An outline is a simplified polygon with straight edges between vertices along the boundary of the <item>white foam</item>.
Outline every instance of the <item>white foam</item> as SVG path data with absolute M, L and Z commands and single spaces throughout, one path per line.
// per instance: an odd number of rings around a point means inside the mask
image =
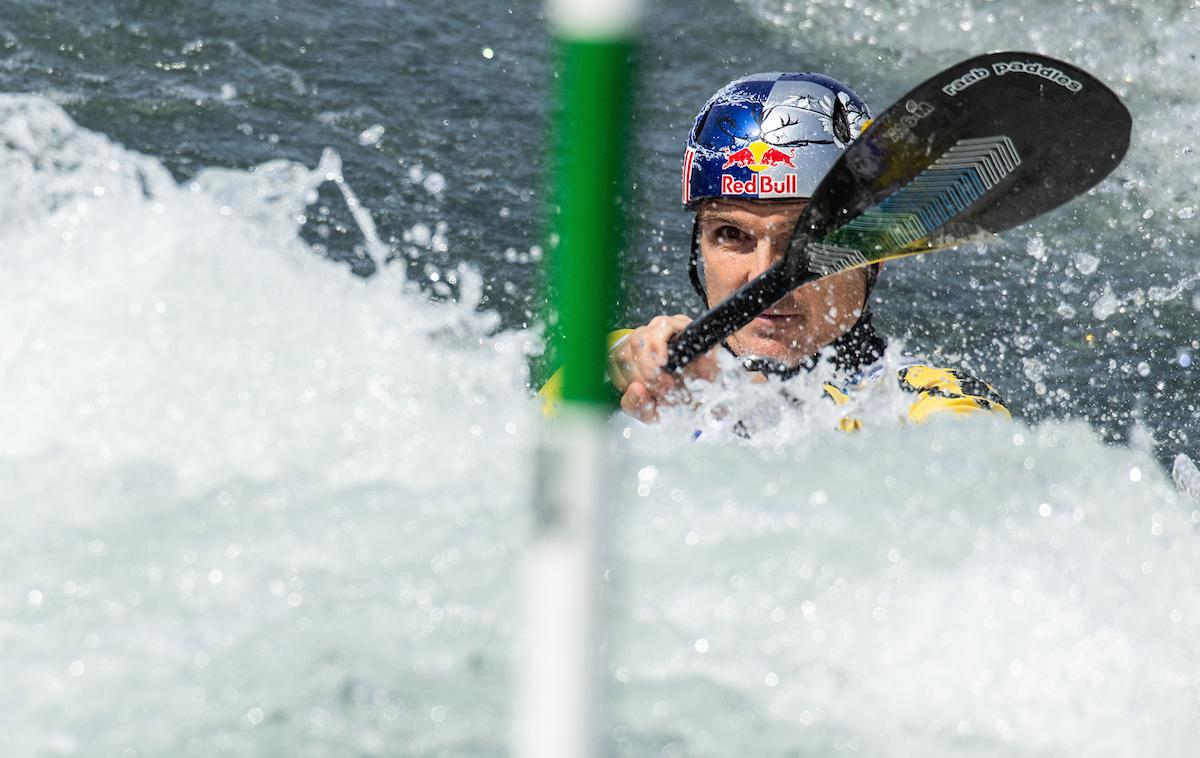
M 314 254 L 299 236 L 300 217 L 333 170 L 275 161 L 250 171 L 208 170 L 179 187 L 159 164 L 74 125 L 57 106 L 36 97 L 0 97 L 0 420 L 0 557 L 0 742 L 6 754 L 273 755 L 476 755 L 502 752 L 510 699 L 516 559 L 523 547 L 536 409 L 524 386 L 528 332 L 495 333 L 496 318 L 476 312 L 479 284 L 467 275 L 462 303 L 431 303 L 388 269 L 365 281 Z M 833 432 L 840 409 L 816 402 L 785 413 L 771 386 L 701 389 L 731 413 L 703 418 L 704 435 L 693 443 L 694 419 L 676 413 L 654 428 L 613 419 L 621 456 L 608 477 L 617 540 L 608 553 L 609 728 L 619 754 L 830 754 L 841 749 L 876 755 L 1190 755 L 1198 734 L 1193 666 L 1200 649 L 1200 563 L 1191 510 L 1145 450 L 1104 447 L 1086 427 L 992 422 L 901 426 L 897 391 L 887 383 L 853 408 L 869 422 L 860 435 Z M 746 443 L 730 432 L 733 419 L 773 417 Z
M 1179 453 L 1173 461 L 1172 475 L 1173 480 L 1181 493 L 1193 498 L 1200 498 L 1200 471 L 1187 455 Z

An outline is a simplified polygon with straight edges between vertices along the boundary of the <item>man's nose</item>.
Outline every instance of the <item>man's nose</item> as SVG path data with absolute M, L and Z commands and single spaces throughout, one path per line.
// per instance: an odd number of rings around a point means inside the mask
M 790 243 L 790 233 L 782 235 L 765 235 L 759 239 L 754 252 L 753 266 L 750 274 L 751 278 L 756 277 L 768 269 L 783 257 Z

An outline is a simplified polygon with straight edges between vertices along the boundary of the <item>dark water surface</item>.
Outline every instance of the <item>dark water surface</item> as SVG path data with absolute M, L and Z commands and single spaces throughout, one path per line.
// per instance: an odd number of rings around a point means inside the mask
M 913 351 L 973 369 L 999 389 L 1017 413 L 1030 419 L 1067 415 L 1087 418 L 1111 439 L 1123 440 L 1135 418 L 1153 432 L 1163 457 L 1197 450 L 1188 433 L 1198 419 L 1198 298 L 1193 284 L 1160 303 L 1153 296 L 1200 272 L 1196 243 L 1197 99 L 1180 81 L 1196 74 L 1194 8 L 1178 1 L 1129 10 L 1118 4 L 1048 8 L 1035 3 L 993 4 L 949 13 L 923 2 L 843 3 L 655 3 L 647 20 L 637 113 L 632 123 L 631 243 L 626 253 L 626 323 L 639 323 L 660 312 L 696 311 L 684 269 L 689 219 L 676 203 L 681 144 L 696 109 L 722 82 L 751 71 L 784 69 L 825 71 L 853 84 L 877 111 L 924 77 L 964 56 L 1002 47 L 1039 49 L 1086 66 L 1126 97 L 1136 119 L 1133 146 L 1127 163 L 1091 195 L 1005 236 L 996 245 L 889 265 L 875 296 L 880 325 Z M 6 2 L 0 3 L 0 91 L 38 93 L 61 103 L 78 123 L 161 160 L 178 179 L 212 166 L 247 168 L 279 157 L 313 166 L 325 146 L 340 152 L 348 180 L 377 220 L 382 237 L 435 296 L 453 295 L 454 267 L 465 262 L 484 277 L 483 307 L 498 310 L 506 327 L 528 324 L 540 306 L 537 288 L 550 62 L 538 4 L 395 2 Z M 338 196 L 327 186 L 304 231 L 313 242 L 367 274 L 373 266 L 354 250 L 361 240 Z

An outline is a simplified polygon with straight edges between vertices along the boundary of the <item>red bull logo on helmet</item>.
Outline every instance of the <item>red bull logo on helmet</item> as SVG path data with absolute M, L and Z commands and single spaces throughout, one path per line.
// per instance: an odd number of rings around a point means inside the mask
M 739 180 L 729 174 L 723 174 L 721 178 L 721 194 L 726 195 L 745 194 L 766 197 L 773 195 L 792 197 L 797 195 L 797 178 L 796 174 L 790 174 L 778 179 L 774 179 L 764 174 L 753 174 L 746 180 Z
M 723 173 L 721 177 L 721 194 L 726 195 L 744 194 L 765 197 L 776 195 L 785 197 L 797 195 L 797 176 L 791 173 L 775 178 L 761 172 L 779 165 L 795 168 L 795 149 L 783 150 L 761 140 L 756 140 L 737 150 L 728 149 L 722 170 L 737 167 L 748 169 L 753 173 L 747 178 L 741 179 L 732 174 Z
M 782 164 L 794 168 L 794 149 L 785 151 L 775 147 L 761 140 L 756 140 L 745 147 L 732 151 L 727 151 L 725 161 L 721 169 L 727 169 L 733 166 L 738 166 L 749 169 L 757 173 L 774 166 Z

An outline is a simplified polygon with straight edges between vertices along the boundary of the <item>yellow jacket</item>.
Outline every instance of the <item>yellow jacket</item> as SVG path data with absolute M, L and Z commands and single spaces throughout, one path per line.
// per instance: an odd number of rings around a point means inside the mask
M 915 363 L 897 370 L 897 379 L 902 390 L 917 395 L 907 412 L 908 422 L 921 423 L 937 414 L 968 415 L 980 413 L 995 413 L 1011 420 L 1011 415 L 994 388 L 962 371 Z M 826 382 L 823 386 L 825 395 L 839 405 L 848 404 L 850 397 L 849 392 Z M 843 431 L 853 431 L 862 428 L 862 420 L 851 417 L 843 417 L 838 424 Z
M 999 396 L 991 386 L 960 370 L 936 367 L 920 363 L 914 363 L 897 370 L 897 379 L 902 390 L 917 395 L 907 412 L 909 422 L 921 423 L 937 414 L 968 415 L 982 413 L 995 413 L 1011 419 L 1010 413 Z M 551 416 L 556 413 L 561 397 L 562 370 L 558 369 L 537 393 L 541 400 L 544 415 Z M 854 384 L 841 388 L 826 382 L 823 386 L 824 394 L 839 406 L 849 403 Z M 844 416 L 838 424 L 843 431 L 853 431 L 862 428 L 862 420 Z M 634 330 L 625 329 L 612 332 L 608 336 L 609 347 Z M 871 375 L 868 380 L 879 378 Z

